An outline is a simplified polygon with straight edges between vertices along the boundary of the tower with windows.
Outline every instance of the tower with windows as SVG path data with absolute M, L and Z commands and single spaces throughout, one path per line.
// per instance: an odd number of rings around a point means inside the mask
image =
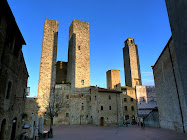
M 126 86 L 129 86 L 134 88 L 137 85 L 142 85 L 140 69 L 139 58 L 137 45 L 135 45 L 134 39 L 130 38 L 128 38 L 125 42 L 125 47 L 123 49 L 124 66 L 125 72 L 125 80 Z

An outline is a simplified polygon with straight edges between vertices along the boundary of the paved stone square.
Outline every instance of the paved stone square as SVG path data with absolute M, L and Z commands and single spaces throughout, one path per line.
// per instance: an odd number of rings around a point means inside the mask
M 187 134 L 185 134 L 174 131 L 158 128 L 150 128 L 146 127 L 143 129 L 135 126 L 125 127 L 119 127 L 115 126 L 111 127 L 101 127 L 90 125 L 60 125 L 58 126 L 54 126 L 54 136 L 52 140 L 187 140 Z

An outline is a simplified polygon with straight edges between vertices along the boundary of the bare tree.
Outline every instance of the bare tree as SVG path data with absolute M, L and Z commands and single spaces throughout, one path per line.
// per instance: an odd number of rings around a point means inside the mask
M 43 99 L 42 99 L 44 107 L 48 110 L 45 112 L 45 116 L 46 115 L 48 116 L 50 120 L 50 124 L 49 137 L 53 137 L 53 121 L 55 116 L 58 116 L 58 111 L 59 113 L 62 104 L 59 102 L 62 101 L 58 98 L 58 94 L 57 96 L 55 92 L 55 87 L 51 89 L 50 96 L 49 94 L 45 94 L 45 93 L 43 95 Z M 47 93 L 49 93 L 49 89 L 46 88 L 46 91 L 43 91 Z

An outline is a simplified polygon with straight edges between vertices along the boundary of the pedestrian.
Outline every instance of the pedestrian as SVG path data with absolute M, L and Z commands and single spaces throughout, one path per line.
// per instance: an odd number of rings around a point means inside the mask
M 141 118 L 140 121 L 141 128 L 143 128 L 143 118 Z
M 139 122 L 138 120 L 137 125 L 139 128 Z

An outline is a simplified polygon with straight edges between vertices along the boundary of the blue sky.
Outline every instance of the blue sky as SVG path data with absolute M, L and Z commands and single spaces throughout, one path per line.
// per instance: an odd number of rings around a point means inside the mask
M 91 85 L 97 85 L 101 87 L 106 87 L 106 71 L 110 69 L 119 69 L 121 73 L 121 84 L 125 85 L 122 47 L 124 47 L 124 41 L 129 37 L 134 38 L 135 42 L 138 46 L 141 73 L 143 85 L 154 85 L 153 75 L 151 67 L 156 61 L 171 35 L 170 27 L 166 8 L 164 0 L 7 0 L 15 17 L 16 21 L 27 44 L 23 49 L 25 59 L 29 74 L 28 86 L 31 87 L 31 91 L 30 96 L 37 96 L 38 83 L 41 52 L 44 23 L 45 18 L 47 18 L 59 21 L 58 52 L 57 57 L 57 61 L 67 61 L 68 43 L 68 29 L 73 19 L 81 20 L 89 23 L 90 27 L 90 59 L 91 81 Z

